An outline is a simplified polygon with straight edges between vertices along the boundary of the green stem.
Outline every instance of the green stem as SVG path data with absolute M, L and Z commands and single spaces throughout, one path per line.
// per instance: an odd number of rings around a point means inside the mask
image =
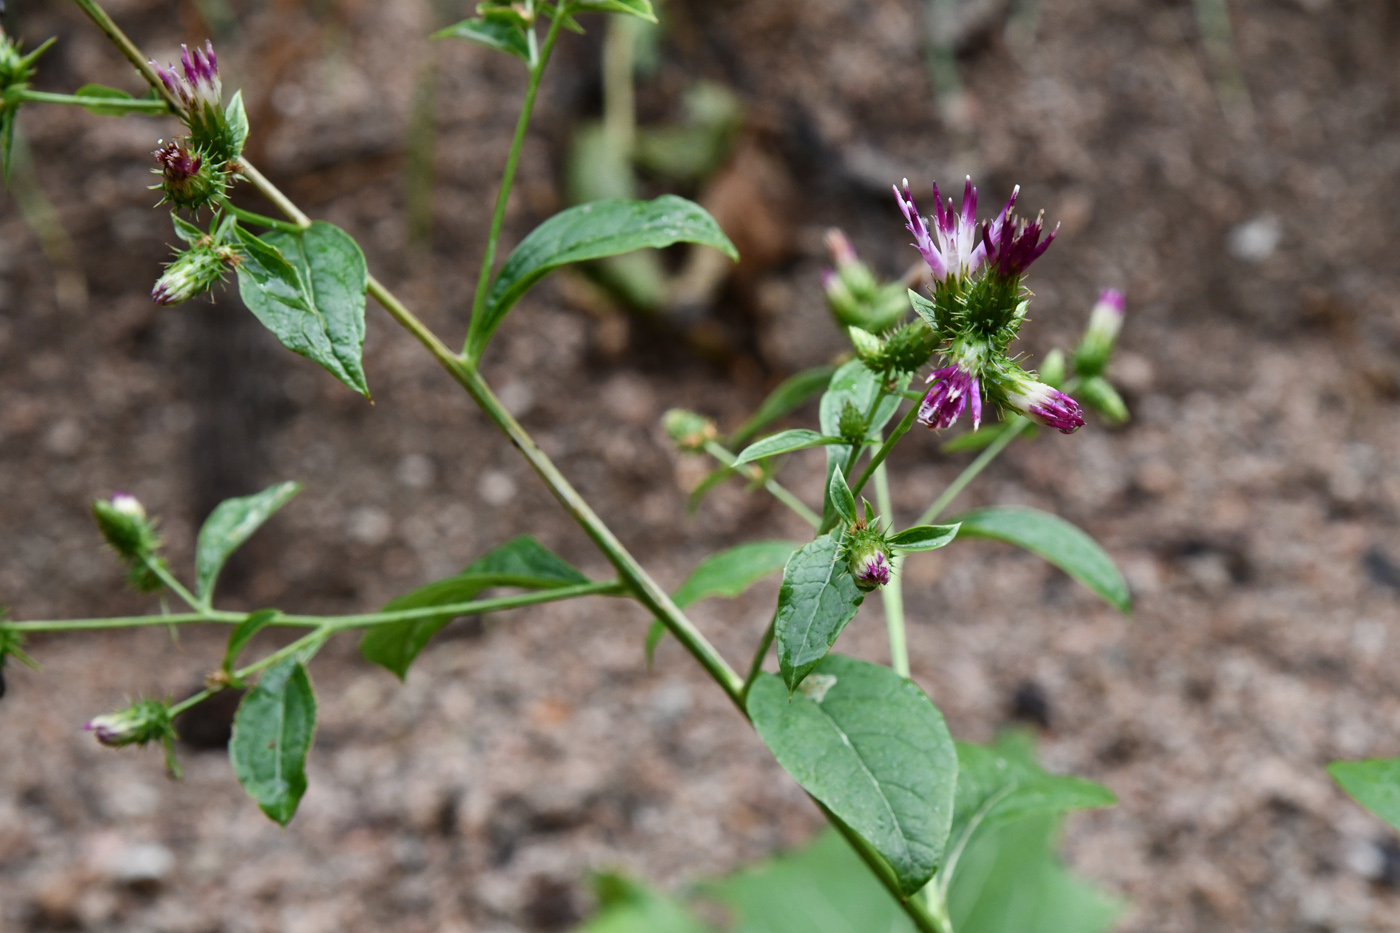
M 111 110 L 123 110 L 135 113 L 162 115 L 171 113 L 170 105 L 164 100 L 91 97 L 39 91 L 25 88 L 14 95 L 21 102 L 57 104 Z
M 147 58 L 94 0 L 73 0 L 133 65 L 143 78 L 157 93 L 175 114 L 184 114 L 184 109 L 181 103 L 162 82 Z
M 220 207 L 238 219 L 247 223 L 276 230 L 297 234 L 305 231 L 306 225 L 276 219 L 237 207 L 225 198 L 220 201 Z
M 843 823 L 824 805 L 812 798 L 831 824 L 835 827 L 866 864 L 881 883 L 896 900 L 921 933 L 950 933 L 949 929 L 939 922 L 938 918 L 933 915 L 918 895 L 908 896 L 903 894 L 896 875 L 880 854 L 862 837 Z
M 918 415 L 919 406 L 915 405 L 911 407 L 889 438 L 881 446 L 872 457 L 870 461 L 855 485 L 851 487 L 853 495 L 858 496 L 867 482 L 877 469 L 881 469 L 885 459 L 896 444 L 912 427 Z M 887 510 L 882 507 L 882 514 L 888 514 Z
M 895 555 L 892 561 L 891 581 L 880 590 L 886 621 L 890 648 L 892 669 L 902 677 L 908 677 L 910 673 L 905 624 L 901 574 L 903 561 L 902 555 Z M 887 522 L 893 522 L 892 500 L 886 467 L 881 462 L 875 472 L 875 484 L 877 507 Z
M 821 518 L 794 494 L 771 477 L 763 481 L 764 488 L 777 499 L 815 528 L 820 526 Z M 705 441 L 704 450 L 725 466 L 732 467 L 737 456 L 714 440 Z M 762 475 L 761 468 L 754 464 L 751 468 L 750 476 L 756 480 Z M 736 471 L 743 471 L 745 466 L 735 467 Z
M 229 686 L 208 687 L 170 707 L 169 712 L 172 719 L 209 698 L 228 689 L 235 683 L 240 683 L 248 677 L 304 650 L 317 648 L 334 632 L 326 626 L 313 631 L 254 663 L 235 672 Z
M 498 611 L 592 595 L 607 596 L 626 595 L 628 591 L 621 582 L 614 580 L 574 585 L 503 597 L 384 612 L 338 616 L 279 615 L 267 624 L 274 627 L 327 628 L 336 632 L 435 617 L 470 615 Z M 2 628 L 29 633 L 111 629 L 194 623 L 237 624 L 249 617 L 247 613 L 209 610 L 194 613 L 120 618 L 63 620 L 5 623 Z
M 763 663 L 775 637 L 776 613 L 775 613 L 764 633 L 752 659 L 749 671 L 743 686 L 742 693 L 745 704 L 750 690 L 762 671 Z
M 542 77 L 563 24 L 572 11 L 572 3 L 561 2 L 550 24 L 544 43 L 537 56 L 532 54 L 527 90 L 498 193 L 472 306 L 472 324 L 480 322 L 483 316 L 488 289 L 494 268 L 500 234 L 504 221 L 507 205 Z M 473 332 L 469 332 L 468 344 L 463 353 L 470 352 L 474 363 L 482 348 L 471 346 Z
M 203 607 L 193 594 L 176 578 L 160 560 L 149 554 L 143 554 L 142 560 L 146 567 L 159 578 L 164 585 L 178 596 L 188 605 L 197 612 L 202 611 Z M 167 622 L 169 617 L 165 617 Z
M 918 519 L 915 525 L 924 525 L 932 523 L 952 502 L 1031 422 L 1023 415 L 1014 415 L 1008 421 L 1002 431 L 982 452 L 945 490 Z

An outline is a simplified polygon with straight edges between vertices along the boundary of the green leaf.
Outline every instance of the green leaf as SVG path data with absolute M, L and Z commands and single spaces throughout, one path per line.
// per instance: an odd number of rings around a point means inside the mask
M 367 273 L 364 257 L 352 238 L 329 223 L 317 221 L 302 234 L 272 233 L 261 239 L 240 227 L 235 228 L 245 256 L 237 266 L 240 294 L 251 312 L 268 328 L 287 349 L 314 360 L 351 388 L 369 398 L 361 361 L 365 327 L 365 297 Z
M 790 696 L 780 678 L 762 674 L 750 691 L 747 707 L 758 733 L 782 766 L 801 786 L 880 853 L 893 870 L 905 895 L 919 891 L 934 874 L 949 834 L 957 779 L 957 754 L 943 717 L 917 685 L 880 665 L 835 655 L 825 658 L 802 691 Z
M 97 84 L 86 84 L 75 91 L 74 96 L 82 98 L 101 98 L 114 100 L 129 101 L 134 99 L 132 95 L 125 91 Z M 122 116 L 130 111 L 119 107 L 106 107 L 99 105 L 84 106 L 88 112 L 98 115 L 107 116 Z
M 207 606 L 212 597 L 218 575 L 228 558 L 275 513 L 300 491 L 301 485 L 295 482 L 284 482 L 254 495 L 226 500 L 218 505 L 206 519 L 198 535 L 196 550 L 197 597 Z
M 856 586 L 845 561 L 838 559 L 839 546 L 834 536 L 826 535 L 805 545 L 794 553 L 785 567 L 775 623 L 775 636 L 782 675 L 791 692 L 826 657 L 843 629 L 855 616 L 865 596 Z
M 738 466 L 764 458 L 808 448 L 842 443 L 842 437 L 828 436 L 806 429 L 792 429 L 780 432 L 753 443 L 740 452 L 731 466 Z
M 854 496 L 848 485 L 840 467 L 838 465 L 832 472 L 828 486 L 827 498 L 838 515 L 850 525 L 854 525 L 857 521 L 857 508 Z
M 956 799 L 946 863 L 941 869 L 945 874 L 944 890 L 959 880 L 960 857 L 977 834 L 1003 822 L 1041 813 L 1060 814 L 1068 811 L 1113 806 L 1117 799 L 1106 787 L 1080 778 L 1047 774 L 1036 762 L 1031 740 L 1022 733 L 1012 731 L 1000 736 L 993 747 L 957 742 L 959 766 Z
M 767 425 L 791 412 L 824 390 L 830 382 L 835 366 L 821 365 L 800 372 L 786 379 L 774 389 L 750 418 L 729 437 L 726 445 L 732 449 L 742 444 Z
M 721 466 L 707 474 L 697 486 L 687 495 L 686 511 L 688 516 L 694 515 L 702 501 L 708 493 L 738 472 L 728 467 Z
M 1020 546 L 1044 558 L 1086 586 L 1124 614 L 1131 613 L 1131 597 L 1126 582 L 1111 559 L 1089 535 L 1058 516 L 1034 509 L 1021 507 L 992 507 L 973 511 L 957 517 L 962 526 L 960 534 L 965 537 L 989 538 Z
M 934 550 L 946 546 L 957 536 L 960 526 L 956 523 L 934 526 L 914 526 L 890 537 L 890 543 L 900 550 L 909 552 Z
M 680 609 L 710 597 L 737 597 L 758 581 L 782 569 L 798 545 L 794 542 L 771 540 L 741 544 L 709 556 L 697 566 L 671 597 Z M 647 666 L 652 667 L 655 649 L 668 630 L 658 619 L 648 630 L 645 647 Z
M 751 586 L 766 577 L 781 570 L 799 545 L 791 541 L 770 540 L 741 544 L 709 556 L 697 566 L 673 595 L 673 600 L 678 607 L 684 608 L 701 600 L 717 596 L 733 598 L 739 596 Z
M 595 12 L 616 13 L 638 17 L 652 23 L 658 22 L 650 0 L 575 0 L 574 6 L 580 12 Z
M 529 59 L 528 39 L 524 30 L 518 23 L 498 17 L 468 19 L 434 33 L 431 37 L 435 39 L 451 38 L 467 40 L 516 57 L 528 63 Z
M 936 308 L 934 304 L 913 289 L 908 289 L 907 293 L 910 303 L 918 315 L 937 333 L 943 333 L 943 327 L 939 322 Z
M 230 635 L 222 665 L 222 671 L 227 675 L 231 675 L 241 652 L 256 634 L 282 614 L 277 609 L 264 609 L 250 614 L 234 628 Z
M 1355 761 L 1335 761 L 1326 768 L 1339 785 L 1359 803 L 1396 830 L 1400 830 L 1400 758 L 1392 759 L 1374 759 Z
M 391 601 L 382 608 L 388 612 L 474 601 L 483 590 L 491 587 L 506 586 L 528 589 L 549 589 L 589 582 L 588 578 L 547 549 L 531 536 L 525 534 L 489 552 L 458 575 L 435 582 Z M 385 667 L 401 679 L 406 678 L 409 667 L 431 638 L 456 616 L 449 614 L 380 625 L 369 630 L 360 642 L 360 651 L 367 660 Z
M 288 658 L 264 672 L 256 686 L 244 698 L 235 716 L 229 748 L 230 759 L 237 779 L 266 815 L 283 826 L 291 820 L 306 789 L 305 760 L 314 738 L 317 708 L 310 680 L 303 665 L 294 658 Z
M 242 152 L 249 134 L 249 124 L 244 104 L 241 89 L 235 92 L 225 110 L 225 119 L 229 127 L 229 147 L 232 152 L 230 159 L 237 159 Z
M 549 272 L 562 265 L 622 254 L 645 248 L 660 248 L 684 241 L 712 246 L 737 260 L 737 251 L 711 216 L 699 205 L 674 195 L 664 195 L 652 201 L 607 200 L 580 205 L 561 212 L 537 227 L 515 248 L 495 278 L 481 314 L 471 320 L 467 351 L 472 360 L 478 359 L 492 335 L 516 301 Z
M 879 377 L 858 360 L 852 360 L 836 370 L 820 403 L 819 418 L 822 435 L 840 436 L 840 416 L 847 402 L 863 415 L 870 410 L 881 387 Z M 879 432 L 895 414 L 901 402 L 901 396 L 892 393 L 881 402 L 868 429 L 871 436 Z M 852 447 L 844 444 L 835 444 L 827 447 L 827 469 L 828 489 L 832 474 L 838 465 L 844 468 Z M 824 505 L 824 517 L 829 517 L 831 505 L 829 498 Z
M 184 242 L 192 244 L 203 238 L 206 234 L 200 228 L 184 220 L 172 212 L 171 217 L 176 235 Z
M 1059 860 L 1055 852 L 1060 818 L 1050 813 L 1040 813 L 1007 822 L 980 834 L 963 857 L 961 869 L 953 882 L 948 897 L 949 914 L 958 933 L 1106 933 L 1123 911 L 1123 904 L 1070 874 Z

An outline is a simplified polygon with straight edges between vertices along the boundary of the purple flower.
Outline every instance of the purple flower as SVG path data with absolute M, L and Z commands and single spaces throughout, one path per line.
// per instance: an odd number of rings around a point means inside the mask
M 853 571 L 853 575 L 858 588 L 867 591 L 887 585 L 891 578 L 890 562 L 882 551 L 876 550 L 863 559 Z
M 920 214 L 910 192 L 907 179 L 903 183 L 903 191 L 896 185 L 894 190 L 908 229 L 915 238 L 915 246 L 923 256 L 938 283 L 969 276 L 979 268 L 986 259 L 987 250 L 981 230 L 976 221 L 977 192 L 969 176 L 966 180 L 960 210 L 953 211 L 951 198 L 945 206 L 936 182 L 933 187 L 936 204 L 932 231 Z
M 203 163 L 202 157 L 197 153 L 192 153 L 178 140 L 163 145 L 153 153 L 160 167 L 160 172 L 169 183 L 176 185 L 183 185 L 198 175 Z
M 982 411 L 981 387 L 977 376 L 957 363 L 937 370 L 930 374 L 927 381 L 934 384 L 927 393 L 919 409 L 918 421 L 931 429 L 942 430 L 952 425 L 970 404 L 974 431 L 980 426 Z
M 1055 429 L 1067 435 L 1084 426 L 1085 422 L 1081 408 L 1073 398 L 1028 376 L 1024 376 L 1015 380 L 1013 386 L 1005 391 L 1005 401 L 1008 407 L 1038 423 Z
M 998 218 L 982 229 L 982 243 L 990 270 L 1003 277 L 1012 278 L 1022 275 L 1035 259 L 1045 252 L 1058 233 L 1059 223 L 1041 242 L 1040 238 L 1043 230 L 1043 212 L 1029 223 L 1014 215 L 1014 203 L 1019 193 L 1018 185 Z
M 222 105 L 222 90 L 216 58 L 211 42 L 207 41 L 204 52 L 196 48 L 192 54 L 186 46 L 182 45 L 181 63 L 184 74 L 180 76 L 175 71 L 173 65 L 163 68 L 154 62 L 150 63 L 165 86 L 182 104 L 187 113 L 197 119 L 201 117 L 205 109 L 211 107 L 217 112 Z

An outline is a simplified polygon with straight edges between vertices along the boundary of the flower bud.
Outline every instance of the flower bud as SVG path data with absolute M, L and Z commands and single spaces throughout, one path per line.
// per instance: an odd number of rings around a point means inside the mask
M 127 494 L 116 494 L 110 501 L 96 500 L 92 505 L 94 517 L 103 536 L 111 547 L 126 560 L 139 560 L 159 547 L 159 540 L 143 506 L 135 497 Z
M 891 327 L 909 311 L 904 285 L 898 283 L 882 286 L 867 265 L 859 261 L 850 242 L 841 231 L 833 228 L 826 235 L 826 243 L 835 267 L 822 271 L 822 286 L 830 309 L 841 325 L 859 327 L 873 334 L 879 334 Z
M 849 326 L 847 331 L 856 355 L 871 368 L 879 370 L 885 343 L 878 337 L 859 327 Z
M 0 97 L 9 88 L 27 85 L 34 73 L 34 66 L 38 59 L 55 40 L 50 39 L 28 54 L 21 53 L 21 42 L 10 38 L 0 26 Z
M 1101 376 L 1094 376 L 1084 380 L 1077 391 L 1087 404 L 1094 409 L 1108 421 L 1116 424 L 1125 422 L 1129 416 L 1127 407 L 1121 396 L 1111 384 Z
M 22 634 L 4 625 L 4 621 L 7 616 L 6 607 L 0 607 L 0 698 L 4 697 L 6 688 L 4 676 L 4 669 L 7 661 L 11 656 L 21 663 L 36 670 L 40 667 L 28 654 L 23 651 L 24 638 Z
M 1058 388 L 1064 382 L 1066 375 L 1066 361 L 1064 352 L 1056 347 L 1046 355 L 1039 369 L 1038 375 L 1041 382 L 1054 388 Z
M 181 208 L 193 211 L 212 204 L 223 194 L 226 184 L 224 173 L 218 169 L 196 149 L 192 151 L 178 140 L 163 145 L 153 153 L 159 167 L 152 172 L 163 177 L 161 183 L 155 187 L 164 192 L 162 203 L 169 202 Z
M 1006 406 L 1042 425 L 1053 428 L 1065 434 L 1070 434 L 1085 424 L 1081 408 L 1073 398 L 1033 378 L 1017 368 L 1014 372 L 999 374 L 997 386 L 1002 400 Z
M 867 532 L 855 532 L 847 549 L 847 560 L 850 571 L 857 587 L 864 592 L 869 592 L 888 584 L 891 578 L 891 562 L 886 548 L 878 535 Z
M 1101 374 L 1108 361 L 1122 326 L 1125 309 L 1125 298 L 1121 292 L 1111 289 L 1103 289 L 1091 312 L 1090 320 L 1082 341 L 1075 353 L 1076 370 L 1079 375 L 1089 377 Z
M 838 432 L 840 437 L 853 444 L 858 444 L 865 440 L 868 434 L 869 426 L 865 413 L 847 399 L 839 415 L 838 420 Z
M 694 453 L 703 452 L 706 443 L 715 439 L 719 435 L 714 421 L 697 413 L 681 409 L 670 409 L 663 417 L 663 427 L 669 437 L 682 452 Z
M 85 731 L 93 732 L 99 743 L 109 747 L 122 747 L 130 745 L 145 745 L 152 741 L 174 739 L 174 731 L 168 706 L 164 702 L 152 700 L 142 700 L 124 710 L 95 717 L 84 726 Z
M 164 272 L 153 287 L 152 298 L 157 304 L 168 305 L 181 303 L 204 293 L 222 280 L 225 265 L 233 265 L 238 259 L 232 249 L 199 242 L 187 251 L 177 251 L 176 259 L 167 265 Z

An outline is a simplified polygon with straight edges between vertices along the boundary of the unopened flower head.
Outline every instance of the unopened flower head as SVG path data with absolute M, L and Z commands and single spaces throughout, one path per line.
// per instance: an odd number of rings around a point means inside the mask
M 157 303 L 163 305 L 177 304 L 199 296 L 221 281 L 226 266 L 235 264 L 238 258 L 232 249 L 210 243 L 199 243 L 184 251 L 177 251 L 176 259 L 167 265 L 165 271 L 153 286 L 152 299 Z
M 93 515 L 101 533 L 110 546 L 123 558 L 130 561 L 140 561 L 157 550 L 160 542 L 153 523 L 147 516 L 145 509 L 136 498 L 128 494 L 119 493 L 110 500 L 96 500 L 93 504 Z
M 884 542 L 883 537 L 872 529 L 858 527 L 850 530 L 846 548 L 846 557 L 849 569 L 858 588 L 868 593 L 890 583 L 892 568 L 888 545 Z
M 1085 424 L 1082 410 L 1076 401 L 1068 395 L 1038 381 L 1017 367 L 1011 372 L 1002 376 L 997 386 L 1000 399 L 1006 407 L 1019 413 L 1042 425 L 1053 428 L 1065 434 L 1070 434 Z
M 144 745 L 152 741 L 167 741 L 175 737 L 168 706 L 163 702 L 152 700 L 142 700 L 123 710 L 95 717 L 84 726 L 85 730 L 92 732 L 101 744 L 111 747 L 122 747 L 130 745 Z
M 159 166 L 152 171 L 163 179 L 157 187 L 165 194 L 163 200 L 192 211 L 211 204 L 222 194 L 226 184 L 223 174 L 198 149 L 190 150 L 183 141 L 175 140 L 160 146 L 153 154 Z
M 1100 374 L 1107 363 L 1121 329 L 1126 307 L 1124 295 L 1116 289 L 1107 288 L 1102 290 L 1091 312 L 1089 323 L 1082 341 L 1075 353 L 1076 369 L 1081 375 L 1090 376 Z
M 17 40 L 12 40 L 0 27 L 0 94 L 10 88 L 26 85 L 33 76 L 35 62 L 47 50 L 54 40 L 50 39 L 28 54 L 21 52 L 21 43 Z M 0 105 L 0 113 L 5 108 Z
M 135 496 L 124 493 L 116 493 L 110 501 L 111 508 L 116 512 L 142 522 L 147 520 L 147 513 L 143 505 Z
M 895 325 L 909 310 L 903 287 L 897 283 L 882 285 L 868 266 L 859 260 L 853 246 L 841 230 L 833 228 L 826 233 L 825 242 L 834 266 L 823 270 L 821 281 L 829 308 L 840 324 L 847 327 L 858 327 L 873 334 L 880 334 Z
M 667 411 L 663 417 L 663 429 L 681 451 L 693 453 L 703 452 L 707 443 L 716 439 L 719 433 L 714 421 L 697 413 L 682 409 L 672 409 Z

